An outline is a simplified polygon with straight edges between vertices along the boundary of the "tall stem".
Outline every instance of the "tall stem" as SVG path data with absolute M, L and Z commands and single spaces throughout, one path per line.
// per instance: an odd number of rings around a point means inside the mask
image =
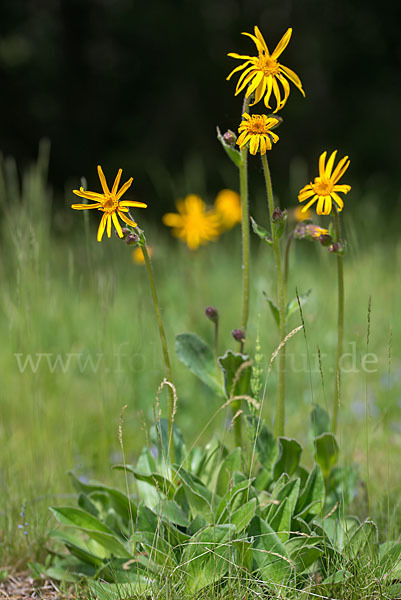
M 274 202 L 271 178 L 268 164 L 266 154 L 261 156 L 265 179 L 270 221 L 273 249 L 276 266 L 276 271 L 279 311 L 279 319 L 280 343 L 284 340 L 286 332 L 286 290 L 282 272 L 280 243 L 275 224 L 273 220 Z M 286 354 L 285 345 L 280 349 L 279 358 L 278 389 L 277 398 L 275 428 L 275 434 L 283 437 L 285 429 L 285 370 Z
M 156 288 L 153 271 L 148 251 L 145 243 L 142 247 L 143 254 L 150 285 L 155 312 L 158 325 L 165 367 L 166 377 L 170 383 L 172 379 L 171 372 L 171 366 L 168 349 L 167 341 L 163 324 Z M 174 463 L 175 457 L 173 437 L 174 402 L 173 392 L 170 386 L 168 386 L 169 401 L 168 402 L 168 422 L 169 444 L 169 454 L 171 463 Z
M 241 156 L 242 160 L 239 169 L 240 186 L 241 208 L 242 256 L 242 309 L 241 328 L 246 336 L 249 311 L 250 281 L 250 238 L 249 215 L 248 190 L 248 180 L 247 165 L 248 151 L 245 145 L 241 150 Z M 241 415 L 238 415 L 235 420 L 234 427 L 235 446 L 242 446 L 242 430 Z M 243 103 L 242 114 L 248 111 L 250 98 L 245 97 Z M 234 417 L 239 407 L 236 403 L 232 403 L 232 413 Z M 240 352 L 243 352 L 243 348 L 244 342 L 240 342 Z
M 332 428 L 332 432 L 336 434 L 338 422 L 338 413 L 340 400 L 341 386 L 341 359 L 343 351 L 344 314 L 344 286 L 343 263 L 343 257 L 338 253 L 337 258 L 338 284 L 338 312 L 337 335 L 337 354 L 336 367 L 335 388 L 333 405 Z M 336 236 L 336 242 L 340 243 L 341 239 L 340 221 L 338 212 L 335 208 L 334 213 L 334 220 Z
M 246 336 L 247 325 L 249 313 L 250 267 L 250 238 L 249 215 L 248 192 L 248 184 L 247 165 L 248 151 L 246 145 L 241 150 L 242 163 L 239 168 L 240 186 L 240 191 L 242 215 L 241 232 L 242 230 L 242 313 L 241 328 Z M 247 112 L 249 105 L 250 98 L 244 98 L 242 113 Z

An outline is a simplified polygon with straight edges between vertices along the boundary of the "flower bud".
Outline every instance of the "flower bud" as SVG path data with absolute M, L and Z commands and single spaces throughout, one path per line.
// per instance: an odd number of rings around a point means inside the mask
M 234 329 L 232 332 L 232 335 L 235 341 L 243 343 L 245 340 L 245 332 L 242 330 L 238 329 Z
M 224 141 L 228 146 L 235 147 L 236 142 L 237 138 L 236 134 L 232 131 L 231 130 L 227 130 L 223 135 L 223 139 Z
M 133 233 L 129 233 L 125 239 L 127 245 L 129 245 L 129 246 L 137 244 L 139 240 L 139 236 L 137 234 Z
M 328 234 L 321 234 L 318 239 L 321 245 L 325 247 L 329 246 L 332 242 L 332 237 Z
M 273 222 L 276 223 L 281 222 L 283 219 L 283 213 L 279 207 L 276 207 L 273 212 L 272 217 Z
M 123 227 L 122 230 L 123 237 L 121 238 L 120 237 L 116 229 L 115 228 L 115 233 L 118 238 L 120 239 L 124 239 L 124 241 L 131 232 L 127 227 Z
M 335 242 L 328 246 L 328 251 L 331 253 L 336 254 L 341 256 L 345 254 L 345 244 L 341 242 Z
M 218 312 L 216 308 L 212 306 L 208 306 L 205 310 L 205 314 L 207 318 L 209 318 L 212 322 L 216 324 L 218 321 Z

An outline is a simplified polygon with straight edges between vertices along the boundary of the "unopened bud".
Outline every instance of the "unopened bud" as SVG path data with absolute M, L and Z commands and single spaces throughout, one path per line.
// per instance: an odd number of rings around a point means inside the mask
M 329 246 L 332 242 L 332 237 L 328 234 L 323 234 L 318 237 L 320 244 L 325 247 Z
M 283 213 L 280 208 L 276 207 L 273 212 L 272 219 L 274 223 L 277 223 L 282 221 L 283 219 Z
M 227 130 L 223 135 L 223 139 L 226 144 L 232 147 L 235 147 L 236 142 L 237 138 L 236 134 L 232 131 L 231 130 Z
M 345 254 L 345 246 L 343 243 L 339 242 L 335 242 L 328 246 L 328 250 L 329 252 L 334 254 L 341 255 L 341 256 Z
M 139 236 L 137 234 L 133 233 L 129 233 L 125 239 L 127 245 L 129 245 L 129 246 L 137 244 L 139 240 Z
M 119 239 L 126 239 L 129 234 L 131 233 L 130 229 L 123 227 L 121 230 L 123 235 L 120 237 L 116 229 L 115 228 L 115 233 Z
M 232 335 L 235 341 L 236 340 L 238 342 L 244 342 L 245 340 L 245 332 L 242 330 L 238 329 L 234 329 L 232 332 Z
M 213 323 L 217 323 L 218 321 L 218 312 L 216 308 L 212 306 L 208 306 L 205 310 L 205 313 L 206 317 L 210 319 Z

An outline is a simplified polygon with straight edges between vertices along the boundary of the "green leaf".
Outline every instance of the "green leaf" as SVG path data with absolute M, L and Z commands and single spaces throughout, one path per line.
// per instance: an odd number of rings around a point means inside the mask
M 108 583 L 96 581 L 87 581 L 90 593 L 89 595 L 92 600 L 120 600 L 124 598 L 124 600 L 132 600 L 137 599 L 138 595 L 145 594 L 150 588 L 152 581 L 148 578 L 137 574 L 136 578 L 128 583 Z
M 401 578 L 401 542 L 386 542 L 381 544 L 379 549 L 380 557 L 380 563 L 381 569 L 388 572 L 384 575 L 384 579 L 390 577 L 392 580 Z
M 154 562 L 162 567 L 173 567 L 176 565 L 176 561 L 173 549 L 163 536 L 160 529 L 152 532 L 148 531 L 142 531 L 138 528 L 130 539 L 131 543 L 137 543 L 141 545 L 149 555 Z
M 253 479 L 245 479 L 235 485 L 234 485 L 232 489 L 229 489 L 221 500 L 216 511 L 216 516 L 220 524 L 230 519 L 230 515 L 245 503 L 255 496 L 256 498 L 252 485 Z
M 232 552 L 231 545 L 231 539 L 235 533 L 235 527 L 232 525 L 221 525 L 217 526 L 209 526 L 195 534 L 185 548 L 183 555 L 183 562 L 186 566 L 188 577 L 188 586 L 189 590 L 192 594 L 196 594 L 201 589 L 211 584 L 220 580 L 226 573 L 230 564 L 230 556 Z
M 306 303 L 307 302 L 312 291 L 310 288 L 305 294 L 297 296 L 299 297 L 299 304 L 298 301 L 297 297 L 291 300 L 288 304 L 286 310 L 286 319 L 288 320 L 291 315 L 298 311 L 299 311 L 299 305 L 300 304 L 302 308 Z
M 85 542 L 82 537 L 78 537 L 75 532 L 68 530 L 63 530 L 51 531 L 51 538 L 56 539 L 66 545 L 72 554 L 85 564 L 88 564 L 98 568 L 104 564 L 103 560 L 107 553 L 104 550 L 101 546 L 94 547 Z
M 184 333 L 176 336 L 176 352 L 179 359 L 186 367 L 204 383 L 214 391 L 218 395 L 222 396 L 222 390 L 216 375 L 216 367 L 214 353 L 208 344 L 198 336 L 192 333 Z
M 239 471 L 241 467 L 241 448 L 239 447 L 233 450 L 223 461 L 221 464 L 219 472 L 217 479 L 216 487 L 216 491 L 221 497 L 226 493 L 228 489 L 230 484 L 232 485 L 233 475 L 234 471 Z
M 337 461 L 339 448 L 334 434 L 326 432 L 315 438 L 314 442 L 315 448 L 315 461 L 320 465 L 325 479 L 329 475 L 330 471 Z
M 279 309 L 275 302 L 269 297 L 267 295 L 264 291 L 263 293 L 264 297 L 268 304 L 272 313 L 274 319 L 278 328 L 280 325 L 280 316 Z
M 280 437 L 278 441 L 279 447 L 279 456 L 274 466 L 274 479 L 278 479 L 282 473 L 287 473 L 290 477 L 295 471 L 299 464 L 300 458 L 302 451 L 302 446 L 294 439 L 284 437 Z
M 162 418 L 157 421 L 157 428 L 154 424 L 150 430 L 150 442 L 155 445 L 157 449 L 157 455 L 156 462 L 160 467 L 157 471 L 166 470 L 166 463 L 168 462 L 169 444 L 169 428 L 168 419 Z M 174 422 L 173 429 L 173 442 L 175 454 L 175 461 L 180 464 L 183 462 L 187 453 L 183 436 L 181 431 Z M 148 470 L 146 474 L 150 474 Z
M 319 582 L 319 587 L 324 586 L 330 586 L 330 587 L 336 584 L 342 583 L 353 577 L 353 575 L 348 571 L 344 569 L 340 569 L 331 575 L 327 577 L 320 583 Z
M 172 499 L 176 491 L 176 486 L 168 479 L 157 473 L 144 474 L 135 469 L 132 465 L 116 465 L 112 468 L 119 470 L 125 470 L 133 474 L 138 481 L 142 481 L 147 483 L 155 487 L 158 492 L 165 494 L 168 498 Z
M 318 518 L 314 520 L 320 526 L 331 542 L 333 547 L 339 552 L 342 552 L 344 548 L 353 534 L 360 526 L 359 520 L 355 517 L 348 517 L 339 519 L 331 517 L 332 518 Z
M 349 505 L 354 498 L 357 492 L 358 472 L 357 467 L 348 465 L 349 466 L 337 467 L 332 468 L 329 474 L 326 484 L 327 490 L 327 495 L 332 495 L 332 502 L 333 506 L 337 502 L 346 506 Z
M 299 497 L 295 510 L 296 516 L 304 518 L 309 517 L 305 520 L 309 520 L 320 513 L 323 510 L 325 498 L 325 488 L 323 475 L 319 465 L 315 465 L 315 466 L 309 475 L 305 485 Z
M 254 516 L 255 514 L 257 504 L 257 500 L 258 499 L 254 498 L 246 503 L 230 515 L 230 523 L 234 525 L 237 533 L 239 534 L 241 532 L 246 528 Z
M 129 499 L 127 495 L 116 489 L 95 481 L 86 483 L 77 478 L 71 471 L 69 475 L 75 488 L 78 492 L 82 492 L 88 495 L 94 492 L 100 491 L 105 494 L 104 498 L 107 499 L 110 504 L 122 518 L 126 524 L 132 516 L 135 521 L 137 512 L 136 504 Z
M 173 500 L 162 500 L 159 505 L 155 509 L 156 514 L 160 514 L 169 521 L 183 527 L 187 527 L 189 524 L 189 520 L 186 514 L 181 508 L 178 503 Z
M 250 395 L 250 381 L 252 372 L 250 363 L 247 367 L 241 367 L 245 363 L 249 361 L 249 356 L 228 350 L 224 355 L 218 358 L 219 364 L 223 371 L 224 377 L 224 385 L 225 393 L 228 398 L 241 395 Z
M 238 168 L 240 168 L 242 164 L 242 158 L 241 153 L 232 146 L 226 143 L 221 133 L 219 128 L 217 126 L 217 138 L 223 147 L 227 155 Z
M 265 242 L 269 245 L 272 246 L 273 244 L 270 233 L 264 228 L 258 225 L 255 220 L 251 217 L 250 217 L 252 228 L 254 232 L 261 240 Z
M 236 553 L 236 557 L 235 562 L 240 566 L 248 570 L 248 571 L 252 571 L 253 567 L 253 556 L 252 549 L 253 545 L 252 542 L 243 540 L 235 540 L 231 543 L 235 549 Z
M 311 421 L 311 428 L 313 437 L 314 439 L 322 434 L 327 433 L 331 431 L 330 418 L 326 410 L 320 406 L 315 404 L 312 409 L 310 417 Z
M 295 564 L 297 574 L 301 574 L 307 570 L 322 556 L 323 550 L 313 545 L 302 545 L 302 546 L 290 552 L 290 558 Z M 288 548 L 286 544 L 287 551 Z
M 367 555 L 373 557 L 377 556 L 379 548 L 378 543 L 378 533 L 376 524 L 372 521 L 365 521 L 354 531 L 345 547 L 345 551 L 351 558 L 355 558 L 358 556 Z
M 291 576 L 294 564 L 288 557 L 286 549 L 282 542 L 270 526 L 259 517 L 254 517 L 251 523 L 249 531 L 249 535 L 254 537 L 254 543 L 252 551 L 254 560 L 261 577 L 264 581 L 285 584 Z
M 185 492 L 191 512 L 194 517 L 198 514 L 205 518 L 207 522 L 214 521 L 213 507 L 211 503 L 220 501 L 220 497 L 213 495 L 211 491 L 199 481 L 198 481 L 189 473 L 177 465 L 174 466 L 177 477 L 181 482 L 185 489 Z
M 298 478 L 291 480 L 275 493 L 272 494 L 272 500 L 277 500 L 279 504 L 272 504 L 269 509 L 266 519 L 282 541 L 287 541 L 290 535 L 292 517 L 297 502 L 300 485 L 300 481 Z

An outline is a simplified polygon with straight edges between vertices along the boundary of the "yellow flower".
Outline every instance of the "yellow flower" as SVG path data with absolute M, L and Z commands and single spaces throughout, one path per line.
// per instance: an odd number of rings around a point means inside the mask
M 240 135 L 236 142 L 241 148 L 249 142 L 249 149 L 251 154 L 256 155 L 260 145 L 260 153 L 263 155 L 272 148 L 272 142 L 275 143 L 279 140 L 279 136 L 270 129 L 280 123 L 280 118 L 268 117 L 265 115 L 258 115 L 254 114 L 251 116 L 245 112 L 242 116 L 244 120 L 241 123 L 238 129 Z
M 329 231 L 326 229 L 316 225 L 312 225 L 307 226 L 308 230 L 308 231 L 314 239 L 318 239 L 323 235 L 329 235 Z
M 222 230 L 227 230 L 233 228 L 237 223 L 241 223 L 241 217 L 242 213 L 241 208 L 241 201 L 238 193 L 229 189 L 223 189 L 218 194 L 215 200 L 215 210 L 220 219 Z
M 314 179 L 314 182 L 307 185 L 300 191 L 298 196 L 299 202 L 303 202 L 311 197 L 313 198 L 301 209 L 305 212 L 317 201 L 316 211 L 318 215 L 329 215 L 332 209 L 332 200 L 336 203 L 338 212 L 343 209 L 344 204 L 342 199 L 337 192 L 347 194 L 352 187 L 348 185 L 338 185 L 337 183 L 348 168 L 350 161 L 348 156 L 343 157 L 333 171 L 333 167 L 337 152 L 337 149 L 331 155 L 326 164 L 325 164 L 327 152 L 322 153 L 319 159 L 319 176 Z
M 135 263 L 139 265 L 141 265 L 145 263 L 144 255 L 143 252 L 142 247 L 139 246 L 134 249 L 132 253 L 132 258 Z M 147 245 L 147 251 L 150 258 L 152 256 L 152 252 L 151 248 Z
M 178 213 L 168 213 L 162 218 L 165 225 L 173 228 L 172 234 L 185 242 L 191 250 L 197 249 L 201 244 L 205 244 L 210 241 L 217 239 L 220 233 L 220 220 L 214 210 L 207 210 L 205 204 L 200 197 L 194 194 L 190 194 L 183 200 L 178 200 L 176 203 Z
M 294 209 L 293 213 L 294 219 L 299 222 L 305 221 L 306 220 L 311 219 L 313 214 L 312 211 L 308 210 L 305 213 L 302 209 L 302 207 L 298 206 Z
M 283 108 L 288 98 L 290 91 L 290 86 L 287 79 L 293 83 L 301 92 L 305 96 L 300 79 L 295 72 L 281 64 L 277 60 L 288 44 L 292 34 L 292 28 L 288 29 L 280 41 L 271 55 L 270 54 L 265 41 L 258 27 L 255 26 L 254 31 L 255 35 L 248 33 L 243 33 L 251 38 L 257 47 L 258 57 L 253 57 L 246 55 L 240 55 L 236 53 L 229 53 L 228 56 L 245 61 L 244 63 L 234 69 L 227 78 L 228 81 L 234 73 L 238 71 L 244 70 L 239 79 L 237 85 L 235 95 L 237 95 L 247 86 L 245 97 L 249 97 L 255 91 L 255 97 L 254 101 L 251 105 L 258 103 L 264 95 L 264 103 L 267 108 L 270 108 L 269 101 L 273 91 L 276 101 L 276 107 L 274 113 Z M 279 83 L 282 85 L 282 91 L 280 88 Z
M 119 169 L 111 191 L 109 189 L 101 167 L 99 164 L 97 169 L 103 192 L 103 194 L 95 192 L 85 191 L 81 186 L 80 190 L 73 190 L 73 193 L 89 200 L 94 204 L 73 204 L 72 208 L 78 210 L 93 209 L 97 209 L 103 212 L 97 234 L 97 241 L 101 241 L 107 225 L 107 234 L 110 239 L 111 235 L 111 227 L 112 221 L 120 238 L 124 237 L 120 224 L 117 218 L 117 214 L 122 221 L 133 227 L 138 225 L 125 214 L 129 212 L 129 207 L 148 207 L 145 203 L 133 201 L 120 201 L 120 199 L 132 184 L 133 179 L 132 177 L 117 191 L 118 186 L 121 178 L 122 169 Z

